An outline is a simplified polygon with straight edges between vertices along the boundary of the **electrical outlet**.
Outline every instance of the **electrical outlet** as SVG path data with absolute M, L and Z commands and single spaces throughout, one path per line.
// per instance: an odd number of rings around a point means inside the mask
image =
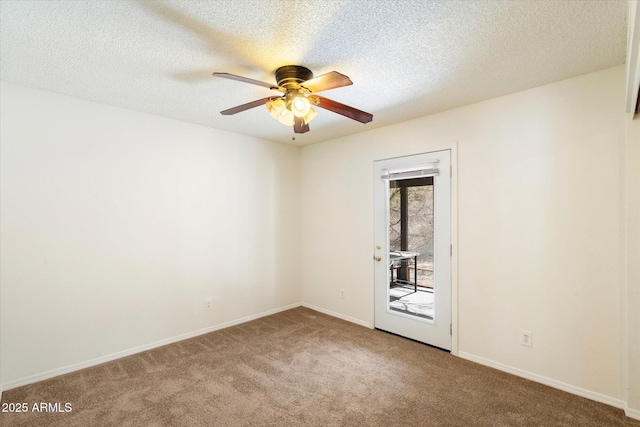
M 531 347 L 532 347 L 532 331 L 522 330 L 520 332 L 520 344 L 524 346 Z
M 344 299 L 345 297 L 345 293 L 344 289 L 340 289 L 340 299 Z
M 212 309 L 212 304 L 213 302 L 211 298 L 207 298 L 209 299 L 205 299 L 205 310 L 208 311 Z

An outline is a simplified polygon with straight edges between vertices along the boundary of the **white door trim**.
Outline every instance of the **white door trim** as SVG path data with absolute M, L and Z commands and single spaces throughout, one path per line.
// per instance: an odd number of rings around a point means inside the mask
M 451 262 L 451 304 L 452 346 L 450 354 L 458 356 L 458 196 L 457 192 L 458 180 L 458 153 L 457 148 L 458 144 L 456 140 L 449 148 L 451 151 L 451 179 L 450 183 L 451 195 L 451 243 L 452 247 Z

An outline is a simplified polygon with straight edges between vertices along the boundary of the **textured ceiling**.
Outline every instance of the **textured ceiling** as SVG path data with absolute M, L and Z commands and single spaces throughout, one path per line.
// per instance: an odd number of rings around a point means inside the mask
M 482 1 L 389 0 L 333 1 L 329 0 L 109 1 L 5 1 L 0 1 L 0 77 L 4 81 L 271 140 L 303 145 L 363 131 L 500 96 L 620 64 L 625 62 L 627 2 L 614 0 Z M 374 114 L 373 122 L 364 125 L 322 109 L 311 125 L 311 131 L 291 140 L 293 130 L 274 121 L 263 106 L 232 116 L 220 116 L 219 111 L 274 94 L 270 89 L 211 76 L 214 71 L 233 73 L 274 83 L 273 70 L 284 64 L 305 65 L 317 75 L 334 70 L 349 76 L 355 85 L 323 92 L 324 96 Z

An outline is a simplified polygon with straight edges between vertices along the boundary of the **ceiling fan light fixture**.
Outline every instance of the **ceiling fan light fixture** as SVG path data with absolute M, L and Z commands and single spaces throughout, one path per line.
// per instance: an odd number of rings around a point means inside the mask
M 293 113 L 289 110 L 285 108 L 278 119 L 278 121 L 282 124 L 286 126 L 293 126 L 295 122 L 295 117 Z
M 296 117 L 300 117 L 302 118 L 308 115 L 311 109 L 311 105 L 308 99 L 302 95 L 297 95 L 291 99 L 290 104 L 289 102 L 289 107 L 291 111 Z
M 302 103 L 299 103 L 296 107 L 295 103 L 296 99 L 286 102 L 284 98 L 279 98 L 269 101 L 265 104 L 268 111 L 271 116 L 285 126 L 294 126 L 295 122 L 295 117 L 302 117 L 305 123 L 307 124 L 319 113 L 312 109 L 309 102 L 306 98 L 302 98 Z M 302 106 L 303 110 L 295 110 L 298 106 Z M 299 116 L 298 114 L 306 111 L 306 114 Z M 308 105 L 308 110 L 304 104 L 304 100 Z
M 286 104 L 282 98 L 277 99 L 273 100 L 266 103 L 266 107 L 269 113 L 275 120 L 279 120 L 280 117 L 284 110 L 286 110 Z
M 318 112 L 312 108 L 310 108 L 308 113 L 305 115 L 303 119 L 305 124 L 309 124 L 310 121 L 317 116 Z
M 274 119 L 278 121 L 282 124 L 286 126 L 293 126 L 295 121 L 293 113 L 287 108 L 287 105 L 283 98 L 279 98 L 274 100 L 273 100 L 266 103 L 266 107 L 269 113 Z

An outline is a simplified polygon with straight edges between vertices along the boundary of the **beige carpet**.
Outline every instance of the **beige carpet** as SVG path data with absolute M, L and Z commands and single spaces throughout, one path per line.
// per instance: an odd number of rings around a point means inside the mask
M 54 413 L 0 413 L 0 426 L 303 426 L 591 426 L 640 426 L 640 422 L 625 417 L 623 411 L 454 357 L 445 352 L 383 332 L 371 330 L 304 308 L 288 311 L 35 384 L 7 391 L 2 396 L 2 403 L 28 403 L 30 412 L 34 403 L 71 404 L 72 412 Z

